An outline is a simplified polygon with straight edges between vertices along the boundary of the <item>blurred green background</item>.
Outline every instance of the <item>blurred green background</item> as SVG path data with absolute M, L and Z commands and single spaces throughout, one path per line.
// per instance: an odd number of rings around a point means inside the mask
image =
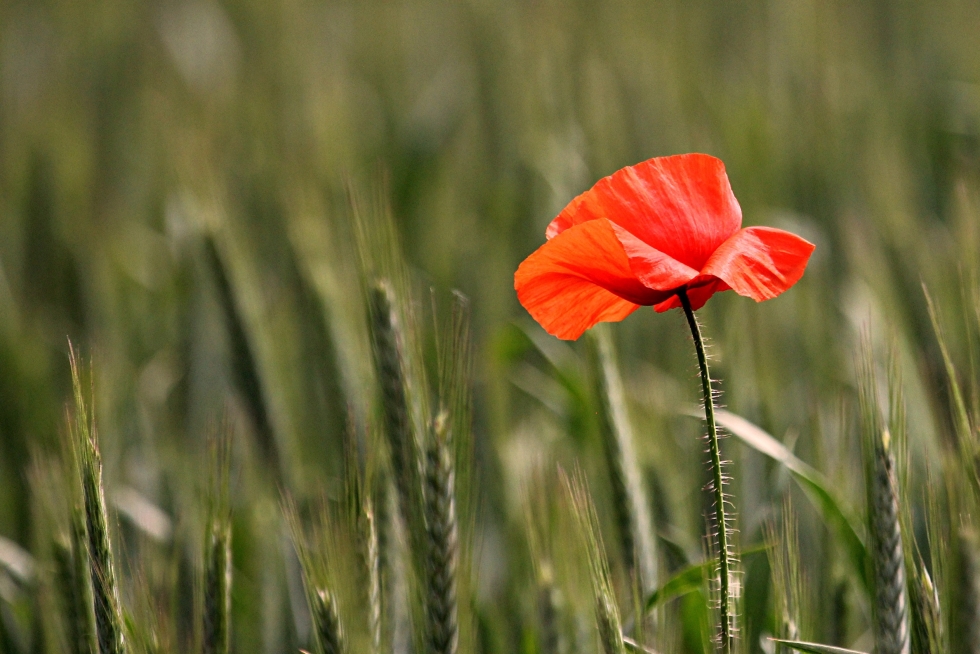
M 849 431 L 858 343 L 864 331 L 878 344 L 894 343 L 904 363 L 914 461 L 927 461 L 950 428 L 946 383 L 920 283 L 936 297 L 961 371 L 971 371 L 964 289 L 976 289 L 980 238 L 980 5 L 971 1 L 576 2 L 551 0 L 373 1 L 164 0 L 160 2 L 3 0 L 0 4 L 0 535 L 30 549 L 32 529 L 28 463 L 58 449 L 69 388 L 68 337 L 94 362 L 98 416 L 110 493 L 160 506 L 178 528 L 186 519 L 206 434 L 225 412 L 236 416 L 256 472 L 238 483 L 239 506 L 276 508 L 275 483 L 300 494 L 337 483 L 346 416 L 367 413 L 364 380 L 370 369 L 351 238 L 349 191 L 389 204 L 410 266 L 442 305 L 454 287 L 472 299 L 474 359 L 474 443 L 480 504 L 480 602 L 497 597 L 511 561 L 499 526 L 521 518 L 511 492 L 529 455 L 588 461 L 599 447 L 584 433 L 565 370 L 577 367 L 577 351 L 546 336 L 518 305 L 511 280 L 519 262 L 542 243 L 545 225 L 569 200 L 606 174 L 649 157 L 700 150 L 724 159 L 746 223 L 790 228 L 818 245 L 804 280 L 782 297 L 760 305 L 726 292 L 701 311 L 727 406 L 794 445 L 798 454 L 825 471 L 860 504 L 859 444 Z M 697 400 L 696 366 L 682 314 L 642 310 L 614 328 L 640 439 L 640 455 L 656 488 L 662 528 L 676 526 L 696 553 L 702 526 L 699 425 L 678 415 Z M 235 595 L 241 642 L 251 633 L 271 653 L 298 627 L 248 600 L 264 579 L 248 561 L 279 556 L 281 544 L 247 546 L 236 536 L 236 564 L 246 571 Z M 742 541 L 755 541 L 771 501 L 784 491 L 787 477 L 760 456 L 726 443 L 735 471 Z M 265 518 L 253 516 L 244 528 L 261 534 Z

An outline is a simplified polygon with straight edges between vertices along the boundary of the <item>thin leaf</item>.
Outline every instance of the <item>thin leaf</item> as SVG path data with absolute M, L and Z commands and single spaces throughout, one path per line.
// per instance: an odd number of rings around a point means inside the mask
M 940 349 L 948 379 L 956 424 L 959 438 L 965 443 L 971 442 L 972 431 L 965 401 L 959 384 L 956 370 L 948 349 L 944 333 L 940 325 L 936 308 L 926 286 L 923 283 L 923 292 L 925 296 L 929 315 Z
M 785 640 L 780 639 L 770 638 L 771 642 L 778 643 L 792 648 L 802 652 L 806 652 L 812 654 L 867 654 L 856 650 L 809 642 Z
M 646 614 L 658 606 L 670 600 L 701 589 L 705 579 L 712 574 L 716 563 L 713 559 L 702 563 L 689 566 L 679 572 L 648 596 L 644 605 Z M 741 554 L 743 558 L 750 555 L 765 552 L 767 545 L 760 545 L 742 550 Z
M 720 408 L 716 413 L 716 419 L 721 426 L 757 451 L 780 463 L 792 473 L 794 478 L 821 513 L 824 519 L 837 533 L 866 591 L 871 592 L 871 560 L 865 543 L 855 526 L 857 522 L 839 499 L 829 490 L 830 483 L 823 474 L 797 457 L 784 445 L 768 433 L 742 417 Z M 692 410 L 688 414 L 700 418 L 699 413 Z
M 622 639 L 627 651 L 636 652 L 642 654 L 657 654 L 656 650 L 651 649 L 624 635 Z
M 659 605 L 669 600 L 686 594 L 701 588 L 706 573 L 709 573 L 714 561 L 710 561 L 688 567 L 678 573 L 650 595 L 644 605 L 647 612 Z

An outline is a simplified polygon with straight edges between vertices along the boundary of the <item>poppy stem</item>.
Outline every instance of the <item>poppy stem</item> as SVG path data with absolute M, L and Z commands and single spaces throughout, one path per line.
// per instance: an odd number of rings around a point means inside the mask
M 716 519 L 720 596 L 719 608 L 720 630 L 720 650 L 726 654 L 732 651 L 733 612 L 731 608 L 731 583 L 732 555 L 729 544 L 728 522 L 726 517 L 722 465 L 710 378 L 702 335 L 685 289 L 681 289 L 677 293 L 687 318 L 695 344 L 701 376 L 707 426 Z

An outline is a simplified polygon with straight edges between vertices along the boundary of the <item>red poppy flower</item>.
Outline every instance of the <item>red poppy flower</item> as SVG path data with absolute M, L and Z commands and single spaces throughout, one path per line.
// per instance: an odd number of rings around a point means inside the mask
M 722 161 L 704 154 L 687 154 L 652 159 L 620 170 L 596 183 L 592 188 L 577 197 L 548 225 L 546 242 L 522 263 L 515 274 L 515 288 L 522 306 L 550 333 L 562 339 L 575 339 L 597 322 L 622 320 L 642 305 L 651 306 L 658 312 L 681 306 L 677 293 L 686 290 L 693 309 L 698 309 L 715 293 L 729 289 L 760 302 L 777 296 L 799 281 L 815 245 L 787 231 L 765 227 L 741 228 L 741 209 L 732 192 Z

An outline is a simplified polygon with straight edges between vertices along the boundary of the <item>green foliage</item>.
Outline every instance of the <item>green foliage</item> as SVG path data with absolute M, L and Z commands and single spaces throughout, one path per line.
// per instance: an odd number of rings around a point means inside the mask
M 980 103 L 975 43 L 980 7 L 960 0 L 919 3 L 687 3 L 665 0 L 606 3 L 494 0 L 476 2 L 184 0 L 162 3 L 9 0 L 0 4 L 0 652 L 339 651 L 399 654 L 410 651 L 509 652 L 710 652 L 714 628 L 704 445 L 689 409 L 700 401 L 685 318 L 642 309 L 588 343 L 559 343 L 533 324 L 514 298 L 512 272 L 543 241 L 545 224 L 576 194 L 617 168 L 657 155 L 703 150 L 724 159 L 746 223 L 790 227 L 818 245 L 803 281 L 775 301 L 759 304 L 722 292 L 701 310 L 716 387 L 725 391 L 716 421 L 733 437 L 719 444 L 740 529 L 732 536 L 745 561 L 733 584 L 741 651 L 759 654 L 798 612 L 803 639 L 871 651 L 881 585 L 906 598 L 911 651 L 972 652 L 980 650 Z M 224 482 L 213 488 L 209 446 L 221 415 L 229 435 Z M 557 474 L 578 469 L 574 504 Z M 92 362 L 74 372 L 67 337 Z M 865 366 L 875 371 L 877 401 L 861 379 Z

